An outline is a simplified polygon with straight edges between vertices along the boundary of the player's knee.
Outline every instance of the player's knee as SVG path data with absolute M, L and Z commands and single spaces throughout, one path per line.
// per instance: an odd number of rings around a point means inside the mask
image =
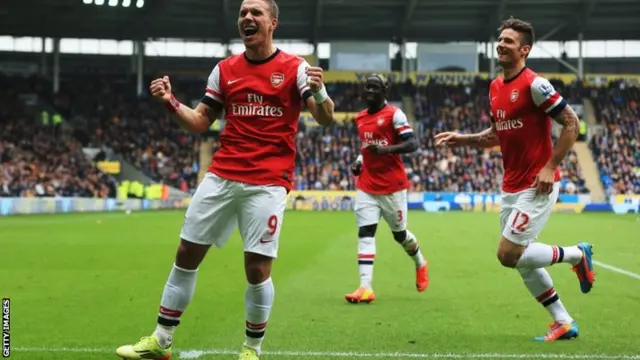
M 497 254 L 498 259 L 502 266 L 509 268 L 515 268 L 520 258 L 521 254 L 522 253 L 516 252 L 507 251 L 500 249 Z
M 517 263 L 519 259 L 511 254 L 502 252 L 498 252 L 497 257 L 502 266 L 509 268 L 515 268 Z
M 245 271 L 246 277 L 248 282 L 252 284 L 258 284 L 263 282 L 268 279 L 271 275 L 271 270 L 272 258 L 264 255 L 255 253 L 245 252 Z
M 497 254 L 498 259 L 504 267 L 512 268 L 516 267 L 525 249 L 525 247 L 517 244 L 507 239 L 503 236 L 500 241 Z
M 175 262 L 177 266 L 183 269 L 189 270 L 193 270 L 197 269 L 204 258 L 207 252 L 211 245 L 194 244 L 196 243 L 189 242 L 182 239 L 179 245 L 177 250 Z
M 394 240 L 399 243 L 403 243 L 407 238 L 407 231 L 405 230 L 402 231 L 392 232 L 393 234 Z
M 370 224 L 372 225 L 368 225 L 360 227 L 359 226 L 358 237 L 360 238 L 375 237 L 375 236 L 377 229 L 377 224 Z

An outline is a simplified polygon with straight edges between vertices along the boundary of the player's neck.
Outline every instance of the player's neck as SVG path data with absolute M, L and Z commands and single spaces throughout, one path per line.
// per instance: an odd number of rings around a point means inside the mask
M 519 74 L 526 66 L 527 65 L 523 62 L 515 64 L 513 67 L 503 67 L 503 75 L 505 80 L 509 80 L 513 78 Z
M 386 102 L 368 106 L 368 112 L 372 114 L 377 112 L 379 111 L 386 106 Z
M 267 59 L 274 54 L 277 50 L 272 41 L 266 41 L 265 43 L 255 48 L 246 48 L 245 53 L 248 60 L 255 61 L 261 61 Z

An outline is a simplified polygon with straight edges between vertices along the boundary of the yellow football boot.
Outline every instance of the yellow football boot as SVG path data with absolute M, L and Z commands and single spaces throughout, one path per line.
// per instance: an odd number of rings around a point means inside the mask
M 243 347 L 243 348 L 239 356 L 239 360 L 259 360 L 259 357 L 256 350 L 247 347 Z
M 140 341 L 132 345 L 125 345 L 117 348 L 116 353 L 117 355 L 126 360 L 148 359 L 155 360 L 169 360 L 171 357 L 171 346 L 164 348 L 160 347 L 157 336 L 153 334 L 147 337 L 142 337 Z
M 356 291 L 345 295 L 345 300 L 349 302 L 354 304 L 361 303 L 372 303 L 375 299 L 375 294 L 372 289 L 367 289 L 363 287 L 359 287 Z

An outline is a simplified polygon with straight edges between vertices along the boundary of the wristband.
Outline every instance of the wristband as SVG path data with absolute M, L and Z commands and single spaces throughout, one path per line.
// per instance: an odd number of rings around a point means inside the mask
M 173 93 L 170 98 L 169 102 L 164 103 L 164 104 L 167 109 L 168 110 L 173 113 L 177 112 L 177 111 L 181 104 L 174 96 Z
M 362 163 L 363 157 L 361 153 L 360 156 L 359 154 L 356 160 L 356 162 L 358 162 Z
M 316 102 L 316 104 L 320 104 L 327 100 L 329 97 L 325 87 L 324 86 L 316 93 L 311 92 Z

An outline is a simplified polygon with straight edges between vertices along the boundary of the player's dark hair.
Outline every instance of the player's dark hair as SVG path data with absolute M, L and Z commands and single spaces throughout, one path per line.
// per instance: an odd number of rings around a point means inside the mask
M 371 77 L 375 77 L 379 79 L 381 83 L 383 90 L 384 91 L 386 92 L 389 88 L 389 82 L 385 76 L 380 74 L 379 74 L 375 73 L 377 74 L 372 74 Z
M 498 29 L 499 33 L 506 29 L 511 29 L 517 32 L 521 35 L 521 45 L 526 45 L 533 46 L 535 40 L 535 36 L 533 26 L 529 23 L 517 18 L 511 17 L 508 19 L 503 21 Z

